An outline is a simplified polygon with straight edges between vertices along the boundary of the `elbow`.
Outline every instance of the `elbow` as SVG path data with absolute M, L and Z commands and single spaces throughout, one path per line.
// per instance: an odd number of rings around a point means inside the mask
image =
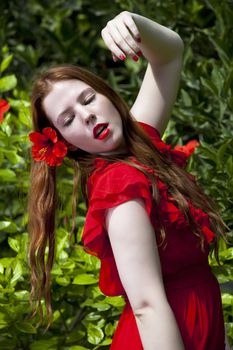
M 158 313 L 162 312 L 169 307 L 170 307 L 167 299 L 165 295 L 159 297 L 155 300 L 145 300 L 140 303 L 140 306 L 133 308 L 133 312 L 135 316 L 135 317 L 140 318 L 147 313 L 152 311 Z
M 172 31 L 173 41 L 173 50 L 174 54 L 178 56 L 178 55 L 183 54 L 184 50 L 184 42 L 181 37 L 177 32 Z
M 181 52 L 182 55 L 184 51 L 184 43 L 181 37 L 178 35 L 177 38 L 177 45 L 179 52 Z

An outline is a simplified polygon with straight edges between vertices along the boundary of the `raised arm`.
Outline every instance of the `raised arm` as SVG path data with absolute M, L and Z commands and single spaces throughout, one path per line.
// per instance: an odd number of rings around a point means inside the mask
M 137 97 L 131 109 L 131 113 L 136 120 L 146 123 L 158 129 L 162 137 L 168 123 L 174 103 L 176 99 L 178 90 L 182 65 L 182 60 L 184 47 L 183 42 L 179 35 L 172 30 L 152 20 L 137 14 L 126 11 L 123 11 L 113 19 L 109 21 L 107 25 L 102 31 L 102 36 L 106 44 L 112 52 L 114 58 L 124 55 L 129 55 L 132 59 L 140 50 L 148 62 L 147 68 Z M 140 36 L 141 42 L 136 41 L 138 36 Z
M 164 288 L 161 272 L 160 262 L 154 230 L 144 206 L 142 198 L 125 202 L 115 207 L 108 209 L 106 213 L 106 227 L 109 237 L 120 278 L 129 300 L 134 313 L 144 350 L 153 350 L 157 349 L 170 350 L 184 350 L 182 339 L 173 313 L 167 300 Z
M 172 30 L 156 22 L 142 16 L 133 13 L 132 17 L 141 35 L 141 42 L 139 46 L 144 56 L 148 62 L 147 68 L 138 94 L 134 103 L 131 108 L 131 112 L 135 119 L 146 123 L 157 128 L 162 136 L 168 124 L 174 104 L 176 99 L 179 86 L 182 64 L 184 46 L 182 40 L 178 34 Z

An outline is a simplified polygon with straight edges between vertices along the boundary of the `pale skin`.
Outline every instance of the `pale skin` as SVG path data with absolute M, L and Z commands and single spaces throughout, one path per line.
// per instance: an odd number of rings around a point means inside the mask
M 153 227 L 147 214 L 143 200 L 139 198 L 136 200 L 132 200 L 107 210 L 105 225 L 109 236 L 120 278 L 128 297 L 134 313 L 144 350 L 183 350 L 184 347 L 176 320 L 167 300 L 162 279 L 160 261 Z M 177 33 L 147 18 L 130 12 L 124 11 L 108 22 L 101 32 L 102 38 L 112 54 L 114 61 L 121 55 L 132 57 L 140 50 L 148 63 L 144 78 L 137 97 L 131 109 L 131 113 L 135 120 L 146 123 L 156 128 L 162 136 L 167 126 L 176 97 L 178 89 L 182 64 L 183 48 L 183 42 Z M 48 117 L 69 143 L 71 149 L 81 148 L 89 152 L 99 155 L 112 154 L 120 150 L 126 150 L 127 146 L 123 140 L 121 119 L 118 112 L 111 102 L 104 96 L 90 89 L 81 100 L 80 95 L 88 86 L 84 82 L 67 80 L 54 84 L 52 90 L 43 102 L 44 108 Z M 101 141 L 93 138 L 93 129 L 96 123 L 109 122 L 111 132 L 108 138 Z M 58 123 L 58 115 L 70 106 L 69 113 Z M 65 119 L 73 119 L 70 125 L 64 127 Z M 135 39 L 139 36 L 142 38 L 140 43 Z M 64 93 L 69 90 L 69 94 Z

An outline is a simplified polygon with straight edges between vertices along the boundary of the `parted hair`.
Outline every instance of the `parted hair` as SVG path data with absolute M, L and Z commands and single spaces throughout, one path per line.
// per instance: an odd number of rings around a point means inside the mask
M 31 96 L 31 113 L 33 130 L 41 132 L 44 127 L 52 126 L 57 132 L 62 141 L 62 135 L 50 122 L 43 107 L 43 101 L 52 89 L 54 83 L 64 80 L 75 79 L 85 82 L 99 93 L 105 95 L 113 104 L 118 111 L 122 120 L 123 130 L 123 135 L 129 150 L 129 154 L 116 154 L 101 157 L 110 162 L 121 161 L 142 171 L 152 182 L 152 198 L 155 205 L 159 204 L 160 195 L 156 183 L 155 177 L 141 166 L 131 161 L 129 155 L 135 156 L 139 162 L 155 170 L 161 180 L 168 186 L 168 190 L 173 197 L 177 205 L 184 214 L 190 225 L 192 232 L 199 237 L 202 251 L 204 246 L 204 237 L 200 227 L 191 214 L 186 199 L 191 200 L 194 207 L 199 208 L 209 215 L 211 228 L 217 235 L 210 247 L 211 254 L 213 253 L 220 266 L 218 251 L 219 247 L 219 241 L 221 237 L 226 241 L 226 230 L 227 226 L 221 218 L 218 205 L 207 195 L 199 185 L 188 177 L 186 171 L 180 167 L 166 155 L 161 153 L 155 146 L 147 134 L 134 120 L 126 103 L 103 79 L 82 67 L 71 65 L 63 65 L 49 68 L 34 79 Z M 51 271 L 54 260 L 56 233 L 55 213 L 58 208 L 58 199 L 56 187 L 56 176 L 57 168 L 48 166 L 44 161 L 36 162 L 31 156 L 30 183 L 28 198 L 28 227 L 29 237 L 28 256 L 31 273 L 31 280 L 30 303 L 33 311 L 32 318 L 39 312 L 41 323 L 43 318 L 41 299 L 45 297 L 46 313 L 48 324 L 46 330 L 51 326 L 53 316 L 51 304 L 50 286 L 51 282 Z M 68 150 L 67 156 L 74 168 L 72 202 L 72 229 L 70 235 L 70 240 L 75 227 L 78 188 L 80 184 L 82 196 L 88 209 L 88 200 L 87 181 L 89 176 L 94 168 L 95 155 L 79 149 L 74 151 Z M 166 232 L 163 224 L 158 218 L 161 241 L 159 246 L 166 242 Z M 45 261 L 45 250 L 48 244 L 48 254 L 47 261 Z

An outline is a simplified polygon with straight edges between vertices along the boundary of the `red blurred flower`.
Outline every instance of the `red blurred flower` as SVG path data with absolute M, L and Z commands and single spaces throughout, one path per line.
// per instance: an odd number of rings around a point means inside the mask
M 194 149 L 200 145 L 200 143 L 196 140 L 190 140 L 187 144 L 182 146 L 178 145 L 175 146 L 174 149 L 185 153 L 187 157 L 188 157 L 196 150 Z
M 32 132 L 29 134 L 29 138 L 34 144 L 32 147 L 32 155 L 35 161 L 40 161 L 44 160 L 48 165 L 53 166 L 58 166 L 62 164 L 63 159 L 67 153 L 67 147 L 65 142 L 58 140 L 57 134 L 55 130 L 50 127 L 45 127 L 47 128 L 43 128 L 42 133 L 36 132 Z
M 4 113 L 5 113 L 9 110 L 10 106 L 10 105 L 6 100 L 2 99 L 0 99 L 0 124 L 3 120 Z

